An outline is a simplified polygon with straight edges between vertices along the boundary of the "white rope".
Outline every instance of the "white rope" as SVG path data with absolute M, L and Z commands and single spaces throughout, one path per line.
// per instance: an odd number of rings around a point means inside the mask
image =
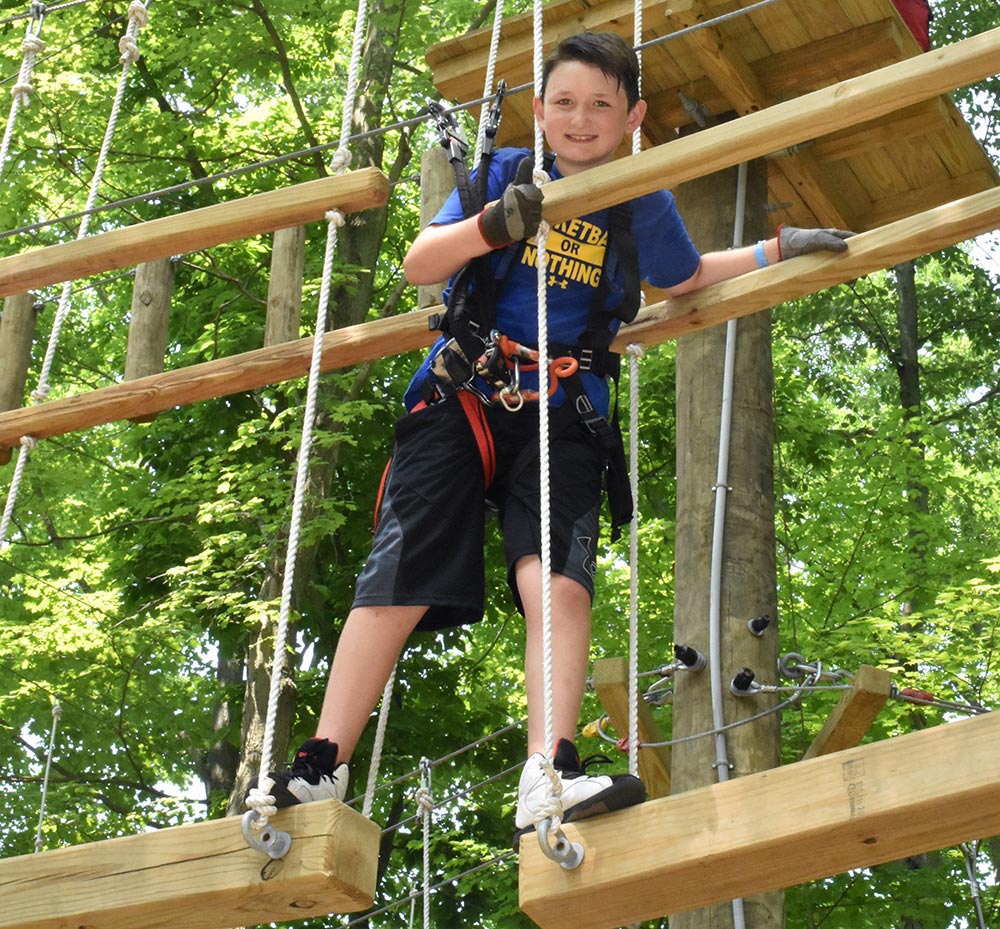
M 430 759 L 423 757 L 420 762 L 421 778 L 421 785 L 416 794 L 416 800 L 422 820 L 423 828 L 423 887 L 422 891 L 423 909 L 423 929 L 430 929 L 430 840 L 431 818 L 434 807 L 432 788 L 432 768 Z
M 36 57 L 45 49 L 45 43 L 40 38 L 45 12 L 44 7 L 32 2 L 30 14 L 31 18 L 26 29 L 26 34 L 22 44 L 24 55 L 18 79 L 12 90 L 12 101 L 8 121 L 0 149 L 0 174 L 6 164 L 17 114 L 21 108 L 29 108 L 31 95 L 34 90 L 31 80 Z
M 263 783 L 273 767 L 273 746 L 281 684 L 284 673 L 300 531 L 308 481 L 309 460 L 313 439 L 319 388 L 323 347 L 333 275 L 333 267 L 339 228 L 346 222 L 343 211 L 334 209 L 326 213 L 328 224 L 321 287 L 318 302 L 302 432 L 298 454 L 291 517 L 282 584 L 282 594 L 277 627 L 275 633 L 275 646 L 261 754 L 261 765 L 257 786 L 249 791 L 245 804 L 257 814 L 251 824 L 254 831 L 263 832 L 274 812 L 274 800 L 263 788 Z M 344 101 L 341 130 L 341 144 L 331 160 L 334 174 L 342 174 L 350 164 L 350 153 L 347 147 L 359 80 L 360 62 L 367 20 L 367 0 L 359 0 L 348 80 Z
M 638 777 L 638 759 L 640 748 L 638 726 L 639 695 L 638 690 L 638 579 L 639 529 L 638 483 L 639 473 L 638 468 L 639 396 L 639 360 L 644 354 L 644 347 L 640 344 L 631 344 L 626 347 L 629 358 L 630 398 L 629 449 L 630 481 L 633 509 L 630 530 L 629 572 L 630 576 L 629 603 L 629 724 L 629 773 Z
M 35 853 L 42 852 L 44 846 L 42 833 L 47 804 L 47 797 L 57 729 L 62 711 L 57 695 L 52 707 L 52 722 L 46 758 L 46 763 L 43 780 L 39 816 L 35 841 Z
M 484 99 L 488 98 L 493 91 L 494 78 L 503 18 L 504 0 L 496 0 L 496 3 L 490 48 L 484 82 L 483 95 Z M 489 113 L 489 106 L 484 103 L 481 109 L 479 125 L 473 163 L 474 167 L 479 165 L 485 142 L 485 128 Z
M 552 762 L 554 752 L 552 623 L 550 497 L 548 374 L 547 279 L 547 239 L 550 227 L 543 219 L 537 231 L 537 289 L 539 432 L 541 586 L 543 687 L 544 701 L 544 736 L 545 752 L 543 766 L 553 781 Z M 541 0 L 533 0 L 533 30 L 535 94 L 540 97 L 542 93 L 543 51 L 543 20 Z M 534 128 L 534 183 L 541 186 L 548 178 L 542 167 L 544 163 L 544 135 L 536 120 Z
M 362 812 L 366 818 L 371 818 L 385 738 L 389 711 L 398 665 L 396 665 L 391 672 L 384 689 L 382 697 L 379 716 L 377 724 Z
M 638 531 L 639 524 L 638 497 L 639 364 L 638 359 L 645 353 L 641 344 L 629 344 L 627 348 L 629 359 L 630 385 L 630 441 L 629 452 L 631 493 L 633 504 L 633 513 L 630 525 L 630 539 L 629 574 L 630 580 L 629 603 L 629 653 L 628 676 L 629 725 L 628 741 L 629 749 L 629 774 L 638 777 L 638 760 L 640 748 L 638 730 Z M 638 64 L 639 97 L 642 97 L 642 55 L 643 7 L 642 0 L 635 0 L 633 42 Z M 637 125 L 632 136 L 632 154 L 638 154 L 642 150 L 641 127 Z
M 132 0 L 128 10 L 129 24 L 119 43 L 122 67 L 107 126 L 88 194 L 85 210 L 77 235 L 77 242 L 86 237 L 91 213 L 97 198 L 118 120 L 131 67 L 138 56 L 137 38 L 139 30 L 148 23 L 148 14 L 142 0 Z M 37 387 L 32 393 L 33 402 L 41 402 L 47 397 L 50 389 L 48 381 L 62 328 L 69 311 L 73 281 L 67 281 L 64 286 L 53 323 Z M 26 435 L 22 439 L 14 474 L 9 490 L 3 517 L 0 521 L 0 549 L 4 543 L 20 487 L 28 452 L 35 442 Z

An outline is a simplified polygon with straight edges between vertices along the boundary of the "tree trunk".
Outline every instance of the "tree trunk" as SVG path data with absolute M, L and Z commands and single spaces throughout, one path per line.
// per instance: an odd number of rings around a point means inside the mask
M 773 475 L 773 428 L 770 314 L 764 312 L 739 320 L 737 328 L 730 463 L 725 487 L 714 490 L 719 451 L 726 325 L 680 338 L 677 344 L 677 478 L 675 640 L 710 655 L 710 577 L 716 492 L 727 493 L 722 549 L 720 654 L 724 723 L 746 718 L 775 705 L 773 697 L 734 697 L 728 686 L 740 668 L 752 668 L 760 682 L 775 682 L 778 651 L 776 628 L 776 580 Z M 682 185 L 676 196 L 694 241 L 703 252 L 732 246 L 738 174 L 735 169 Z M 731 778 L 777 766 L 780 761 L 780 721 L 777 713 L 725 733 Z M 713 731 L 710 668 L 699 674 L 675 674 L 673 738 Z M 713 783 L 718 779 L 715 739 L 707 737 L 675 745 L 672 758 L 672 789 L 675 793 Z M 765 235 L 766 167 L 757 161 L 749 166 L 744 241 L 752 242 Z M 776 929 L 784 924 L 782 892 L 772 892 L 741 901 L 748 929 Z M 734 905 L 727 903 L 671 917 L 671 929 L 727 929 L 734 925 Z M 747 620 L 767 614 L 773 621 L 759 638 L 748 631 Z
M 337 233 L 337 263 L 366 269 L 330 290 L 328 330 L 360 323 L 367 318 L 375 293 L 375 270 L 386 229 L 388 206 L 348 215 Z M 380 124 L 395 61 L 394 56 L 405 11 L 405 0 L 380 0 L 371 7 L 352 128 L 355 134 Z M 247 657 L 247 680 L 243 709 L 243 754 L 229 804 L 230 811 L 242 808 L 242 797 L 259 770 L 270 677 L 277 603 L 263 613 L 267 618 L 251 639 Z M 310 512 L 328 496 L 339 458 L 341 443 L 332 443 L 325 449 L 316 449 L 309 469 L 302 523 L 307 525 Z M 282 759 L 287 752 L 295 706 L 295 687 L 290 675 L 282 685 L 274 745 L 274 760 Z M 338 431 L 344 427 L 323 413 L 345 398 L 345 389 L 332 380 L 321 384 L 316 430 Z M 352 167 L 382 167 L 384 140 L 380 133 L 352 145 Z M 260 591 L 263 603 L 281 597 L 285 558 L 284 536 Z M 300 546 L 296 562 L 293 609 L 308 586 L 318 546 Z M 405 135 L 401 135 L 397 159 L 389 173 L 391 179 L 397 178 L 412 156 Z
M 23 405 L 25 389 L 38 310 L 33 293 L 12 295 L 3 301 L 3 310 L 0 316 L 0 412 L 17 409 Z M 11 449 L 3 447 L 0 451 L 0 465 L 7 463 L 11 457 Z

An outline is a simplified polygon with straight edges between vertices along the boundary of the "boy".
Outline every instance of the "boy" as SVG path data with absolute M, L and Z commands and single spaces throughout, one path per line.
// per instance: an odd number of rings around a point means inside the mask
M 441 338 L 415 376 L 405 398 L 409 414 L 399 421 L 372 553 L 358 581 L 354 605 L 340 638 L 315 738 L 302 745 L 290 771 L 268 775 L 277 806 L 347 794 L 348 760 L 410 632 L 478 621 L 483 616 L 483 540 L 487 496 L 501 521 L 510 588 L 526 623 L 525 677 L 528 707 L 528 758 L 520 779 L 515 825 L 518 835 L 535 827 L 551 791 L 545 769 L 537 403 L 489 402 L 493 386 L 479 377 L 467 386 L 450 378 L 455 345 Z M 670 192 L 660 191 L 631 202 L 631 244 L 624 232 L 610 245 L 608 210 L 560 224 L 549 234 L 550 262 L 547 295 L 549 338 L 581 362 L 579 380 L 560 381 L 551 399 L 551 509 L 554 768 L 561 780 L 564 822 L 642 802 L 646 794 L 637 777 L 586 774 L 573 744 L 589 666 L 590 616 L 603 477 L 609 450 L 595 435 L 609 410 L 607 370 L 583 364 L 578 342 L 593 329 L 592 310 L 597 300 L 605 345 L 622 319 L 634 314 L 627 264 L 638 262 L 638 275 L 675 296 L 797 254 L 822 249 L 844 251 L 846 232 L 787 229 L 758 246 L 700 255 L 689 239 Z M 428 284 L 448 279 L 482 255 L 510 266 L 498 283 L 492 327 L 525 347 L 537 344 L 536 259 L 533 247 L 508 248 L 538 231 L 542 198 L 522 149 L 498 149 L 489 165 L 488 207 L 466 218 L 456 193 L 414 241 L 403 263 L 411 283 Z M 534 113 L 555 156 L 550 175 L 562 178 L 611 161 L 620 142 L 641 124 L 647 106 L 638 93 L 638 63 L 631 47 L 615 34 L 585 33 L 563 40 L 547 61 Z M 521 398 L 538 385 L 536 372 L 518 370 Z M 474 429 L 496 457 L 485 462 Z M 574 411 L 591 406 L 598 416 L 579 417 Z

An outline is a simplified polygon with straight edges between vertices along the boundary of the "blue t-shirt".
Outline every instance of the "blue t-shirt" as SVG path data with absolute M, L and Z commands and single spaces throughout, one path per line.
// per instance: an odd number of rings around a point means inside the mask
M 547 287 L 548 335 L 550 343 L 575 345 L 587 327 L 593 296 L 601 278 L 607 242 L 608 209 L 563 222 L 551 229 L 547 238 Z M 694 274 L 701 259 L 686 230 L 671 193 L 663 190 L 632 200 L 632 229 L 638 251 L 640 279 L 664 289 L 685 281 Z M 537 250 L 534 237 L 528 241 L 500 285 L 496 311 L 496 329 L 524 345 L 537 346 Z M 514 178 L 518 164 L 529 152 L 524 148 L 498 148 L 489 163 L 488 201 L 497 200 Z M 436 342 L 412 380 L 403 400 L 409 410 L 421 399 L 421 387 L 431 377 L 430 363 L 448 340 L 444 336 Z M 607 379 L 583 373 L 584 384 L 593 405 L 604 415 L 608 414 L 609 394 Z M 431 223 L 439 225 L 454 223 L 464 218 L 457 191 L 453 192 Z M 608 308 L 613 311 L 623 298 L 623 281 L 612 257 Z M 521 388 L 537 389 L 536 372 L 522 372 Z M 493 265 L 511 258 L 503 248 L 492 253 Z M 550 402 L 558 407 L 565 399 L 560 387 Z M 554 166 L 550 173 L 555 180 L 561 176 Z M 620 322 L 614 319 L 611 328 L 616 331 Z

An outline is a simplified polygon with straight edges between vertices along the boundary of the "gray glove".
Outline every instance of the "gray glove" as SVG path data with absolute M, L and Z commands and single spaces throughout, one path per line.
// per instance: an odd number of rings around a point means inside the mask
M 527 155 L 519 164 L 513 182 L 508 186 L 499 200 L 485 208 L 479 215 L 479 229 L 485 241 L 494 249 L 505 247 L 513 242 L 531 237 L 536 233 L 542 217 L 542 190 L 532 182 L 533 159 Z
M 856 234 L 854 232 L 830 228 L 820 229 L 806 229 L 781 225 L 778 231 L 779 256 L 782 260 L 818 251 L 844 252 L 848 247 L 846 240 Z

